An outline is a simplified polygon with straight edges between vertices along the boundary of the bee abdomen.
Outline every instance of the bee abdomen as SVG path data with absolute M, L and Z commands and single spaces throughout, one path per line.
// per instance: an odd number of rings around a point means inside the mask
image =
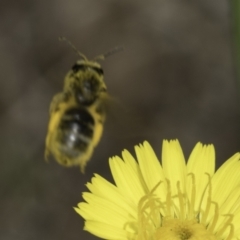
M 59 150 L 66 156 L 70 158 L 74 158 L 80 155 L 85 153 L 89 146 L 92 140 L 93 136 L 94 124 L 94 120 L 87 110 L 83 108 L 71 108 L 65 112 L 60 122 L 59 130 L 58 134 L 57 139 L 59 143 Z

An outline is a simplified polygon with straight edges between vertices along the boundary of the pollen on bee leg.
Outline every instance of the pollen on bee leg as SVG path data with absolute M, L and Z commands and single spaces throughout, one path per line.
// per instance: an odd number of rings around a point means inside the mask
M 49 158 L 48 160 L 49 154 L 49 150 L 47 149 L 45 149 L 44 156 L 45 161 L 48 162 L 49 162 Z
M 81 173 L 83 173 L 84 175 L 85 171 L 86 162 L 81 162 L 80 165 L 80 169 Z

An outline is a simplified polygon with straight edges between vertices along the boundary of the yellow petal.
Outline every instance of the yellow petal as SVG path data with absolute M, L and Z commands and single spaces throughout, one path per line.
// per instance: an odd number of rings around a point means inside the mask
M 125 195 L 126 198 L 129 203 L 129 205 L 138 207 L 137 206 L 139 200 L 143 195 L 143 188 L 137 183 L 136 179 L 138 178 L 134 173 L 134 172 L 127 168 L 125 163 L 123 162 L 121 158 L 117 157 L 113 157 L 115 158 L 110 159 L 109 163 L 114 180 L 121 193 L 121 194 Z
M 99 237 L 104 239 L 115 240 L 125 240 L 127 239 L 127 235 L 126 231 L 120 228 L 110 226 L 110 225 L 100 222 L 90 221 L 88 221 L 85 223 L 84 230 L 88 231 L 93 234 Z
M 109 182 L 108 181 L 97 174 L 94 175 L 96 176 L 92 178 L 92 183 L 87 183 L 87 186 L 90 191 L 95 195 L 100 197 L 105 198 L 105 199 L 115 203 L 117 207 L 122 208 L 128 211 L 132 216 L 136 217 L 137 215 L 135 205 L 134 207 L 128 204 L 128 199 L 126 199 L 126 196 L 122 195 L 117 187 Z
M 176 195 L 177 193 L 177 182 L 180 182 L 180 185 L 182 192 L 186 192 L 186 165 L 183 153 L 180 145 L 178 141 L 179 140 L 174 140 L 167 142 L 169 141 L 164 140 L 163 142 L 162 153 L 162 162 L 164 173 L 166 179 L 170 180 L 171 184 L 172 195 Z
M 220 206 L 225 202 L 227 198 L 231 193 L 240 183 L 239 172 L 240 174 L 240 153 L 237 153 L 224 163 L 217 171 L 213 176 L 211 182 L 211 186 L 212 190 L 211 195 L 211 201 L 215 202 Z M 206 189 L 201 206 L 203 209 L 206 208 L 207 201 L 209 196 L 209 185 Z M 211 221 L 210 220 L 214 215 L 214 208 L 210 208 L 210 212 L 208 215 L 207 222 Z
M 193 181 L 192 176 L 194 176 L 195 184 L 196 187 L 197 185 L 197 192 L 196 192 L 194 208 L 195 212 L 198 212 L 203 195 L 204 190 L 205 190 L 207 185 L 209 182 L 209 180 L 206 174 L 207 172 L 211 177 L 214 173 L 215 169 L 215 153 L 214 146 L 212 145 L 204 146 L 200 143 L 197 143 L 190 155 L 187 165 L 187 172 L 188 174 L 192 174 L 194 175 L 189 175 L 187 179 L 187 192 L 190 200 L 191 198 L 192 191 L 193 185 Z
M 113 202 L 110 202 L 102 198 L 93 195 L 93 194 L 89 193 L 85 193 L 84 192 L 83 197 L 88 204 L 81 204 L 83 203 L 78 204 L 78 208 L 81 210 L 77 212 L 85 216 L 83 217 L 87 220 L 91 220 L 103 222 L 108 224 L 112 226 L 116 226 L 121 227 L 126 223 L 126 220 L 131 221 L 135 220 L 134 219 L 129 213 L 128 211 L 117 207 L 116 206 Z
M 166 192 L 165 185 L 165 180 L 162 167 L 152 148 L 148 142 L 144 142 L 144 144 L 139 146 L 136 146 L 135 149 L 142 175 L 146 184 L 148 188 L 148 191 L 151 191 L 159 182 L 163 182 L 161 185 L 155 192 L 160 197 L 161 197 L 165 196 Z

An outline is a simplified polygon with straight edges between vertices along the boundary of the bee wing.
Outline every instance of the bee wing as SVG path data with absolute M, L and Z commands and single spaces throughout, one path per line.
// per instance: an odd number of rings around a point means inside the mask
M 154 136 L 156 132 L 150 133 L 148 129 L 150 128 L 149 121 L 151 121 L 150 115 L 148 118 L 145 114 L 143 114 L 141 109 L 137 108 L 133 105 L 123 101 L 115 97 L 110 96 L 106 96 L 104 102 L 106 110 L 106 124 L 105 124 L 107 132 L 111 135 L 114 135 L 114 138 L 119 139 L 128 139 L 132 141 L 136 139 L 136 142 L 144 140 L 148 137 L 148 138 Z
M 115 132 L 121 131 L 121 129 L 124 129 L 127 125 L 131 126 L 136 125 L 137 121 L 138 122 L 133 110 L 126 106 L 118 99 L 107 94 L 103 94 L 105 95 L 102 98 L 102 105 L 106 115 L 106 123 L 107 127 L 111 127 L 112 130 L 109 131 L 117 133 Z

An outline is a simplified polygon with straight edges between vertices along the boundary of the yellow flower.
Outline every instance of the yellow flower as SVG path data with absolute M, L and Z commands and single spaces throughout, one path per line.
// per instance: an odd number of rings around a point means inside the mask
M 116 156 L 110 159 L 110 167 L 116 185 L 112 184 L 97 174 L 92 178 L 92 182 L 86 185 L 90 192 L 83 193 L 83 197 L 86 202 L 80 202 L 75 210 L 86 220 L 84 229 L 97 236 L 105 239 L 128 240 L 229 240 L 240 239 L 240 153 L 236 153 L 229 159 L 215 172 L 215 153 L 213 145 L 203 145 L 199 142 L 193 150 L 186 165 L 182 150 L 178 141 L 163 141 L 162 156 L 162 165 L 158 160 L 148 141 L 135 147 L 138 163 L 126 149 L 122 153 L 122 159 Z

